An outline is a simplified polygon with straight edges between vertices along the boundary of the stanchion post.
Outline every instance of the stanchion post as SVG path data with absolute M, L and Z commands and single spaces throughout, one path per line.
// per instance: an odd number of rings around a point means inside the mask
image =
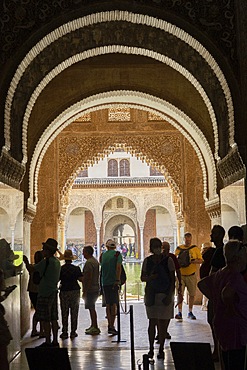
M 117 322 L 118 334 L 117 336 L 118 340 L 116 341 L 120 342 L 121 338 L 121 330 L 120 315 L 120 305 L 118 301 L 117 308 Z
M 126 283 L 125 281 L 124 288 L 124 294 L 125 308 L 125 314 L 127 311 L 127 294 Z
M 131 349 L 131 369 L 134 370 L 135 370 L 135 359 L 134 342 L 134 329 L 133 312 L 133 305 L 130 305 L 130 331 Z

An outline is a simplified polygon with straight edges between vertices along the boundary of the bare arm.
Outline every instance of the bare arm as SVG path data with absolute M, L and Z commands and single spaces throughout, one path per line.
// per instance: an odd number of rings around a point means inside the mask
M 83 287 L 83 294 L 86 294 L 90 287 L 92 282 L 92 271 L 88 270 L 90 271 L 86 271 L 83 275 L 82 279 L 78 279 L 81 281 L 82 281 Z
M 34 266 L 31 264 L 30 263 L 27 257 L 24 255 L 23 258 L 23 260 L 29 273 L 34 272 Z

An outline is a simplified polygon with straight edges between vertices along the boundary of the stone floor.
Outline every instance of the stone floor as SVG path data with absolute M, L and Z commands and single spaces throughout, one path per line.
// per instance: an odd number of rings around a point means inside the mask
M 143 354 L 148 353 L 148 342 L 147 329 L 148 321 L 146 317 L 144 305 L 142 301 L 129 301 L 126 306 L 120 308 L 120 321 L 121 333 L 120 337 L 113 337 L 107 334 L 107 322 L 105 318 L 105 309 L 101 307 L 100 301 L 97 305 L 98 318 L 101 334 L 97 336 L 90 336 L 85 334 L 84 331 L 90 324 L 88 311 L 85 310 L 83 302 L 81 302 L 79 316 L 79 320 L 78 337 L 74 339 L 60 340 L 60 347 L 67 347 L 72 370 L 86 369 L 89 370 L 97 369 L 106 370 L 114 369 L 116 370 L 143 369 L 143 367 L 137 365 L 142 363 Z M 210 330 L 206 320 L 206 312 L 201 310 L 201 306 L 195 306 L 194 310 L 197 320 L 190 321 L 187 317 L 187 305 L 183 306 L 184 315 L 182 323 L 172 319 L 169 328 L 172 339 L 166 340 L 165 347 L 165 361 L 157 360 L 156 355 L 158 348 L 157 343 L 155 350 L 155 364 L 149 368 L 160 370 L 166 369 L 173 370 L 175 369 L 170 348 L 170 341 L 185 342 L 204 342 L 212 344 L 212 339 Z M 21 352 L 11 363 L 10 370 L 29 370 L 25 354 L 25 348 L 32 348 L 42 343 L 43 339 L 30 338 L 30 331 L 22 342 L 22 348 Z M 134 350 L 131 355 L 130 320 L 130 305 L 133 309 L 134 335 Z M 219 369 L 218 363 L 214 369 Z M 124 312 L 126 307 L 127 314 Z

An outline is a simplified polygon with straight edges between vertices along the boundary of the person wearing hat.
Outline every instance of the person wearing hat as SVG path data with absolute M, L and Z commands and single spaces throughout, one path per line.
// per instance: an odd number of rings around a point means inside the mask
M 45 335 L 45 341 L 39 347 L 59 347 L 58 340 L 58 301 L 57 303 L 58 285 L 61 267 L 59 260 L 54 256 L 57 251 L 58 244 L 56 240 L 52 238 L 48 238 L 46 242 L 43 242 L 43 251 L 44 259 L 38 263 L 31 266 L 26 256 L 22 256 L 28 270 L 32 269 L 39 272 L 41 279 L 39 284 L 36 311 L 36 319 L 42 323 Z M 53 336 L 53 340 L 51 343 L 51 330 Z
M 103 292 L 106 304 L 106 311 L 108 323 L 108 334 L 117 335 L 118 333 L 114 326 L 117 310 L 117 306 L 119 302 L 119 290 L 121 270 L 122 258 L 121 254 L 116 252 L 116 245 L 113 239 L 108 239 L 106 245 L 107 251 L 101 255 L 101 274 Z
M 83 275 L 79 266 L 72 265 L 72 261 L 77 258 L 75 257 L 70 249 L 66 249 L 63 256 L 59 257 L 65 261 L 65 264 L 61 267 L 60 278 L 60 303 L 62 318 L 62 332 L 60 336 L 61 339 L 68 339 L 68 319 L 70 313 L 71 321 L 71 327 L 70 338 L 72 339 L 78 336 L 77 332 L 79 307 L 80 299 L 80 285 L 78 284 L 78 280 L 81 281 Z

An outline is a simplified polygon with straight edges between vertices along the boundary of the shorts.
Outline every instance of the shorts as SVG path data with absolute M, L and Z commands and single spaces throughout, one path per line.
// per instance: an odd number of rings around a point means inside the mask
M 182 284 L 182 293 L 184 293 L 184 290 L 186 286 L 188 291 L 189 296 L 195 296 L 196 292 L 197 285 L 197 281 L 196 274 L 192 274 L 194 275 L 183 275 L 181 276 Z
M 29 290 L 29 294 L 30 300 L 34 309 L 36 310 L 37 303 L 37 299 L 38 293 L 30 292 Z
M 53 292 L 50 296 L 46 297 L 39 296 L 37 300 L 36 313 L 36 317 L 37 321 L 44 321 L 49 322 L 53 321 L 58 320 L 58 307 L 57 292 Z
M 119 287 L 116 285 L 109 285 L 107 286 L 103 286 L 103 292 L 105 300 L 105 303 L 110 305 L 114 304 L 118 304 L 119 302 Z
M 99 295 L 98 292 L 88 292 L 85 299 L 85 309 L 95 309 L 95 304 L 97 300 Z

